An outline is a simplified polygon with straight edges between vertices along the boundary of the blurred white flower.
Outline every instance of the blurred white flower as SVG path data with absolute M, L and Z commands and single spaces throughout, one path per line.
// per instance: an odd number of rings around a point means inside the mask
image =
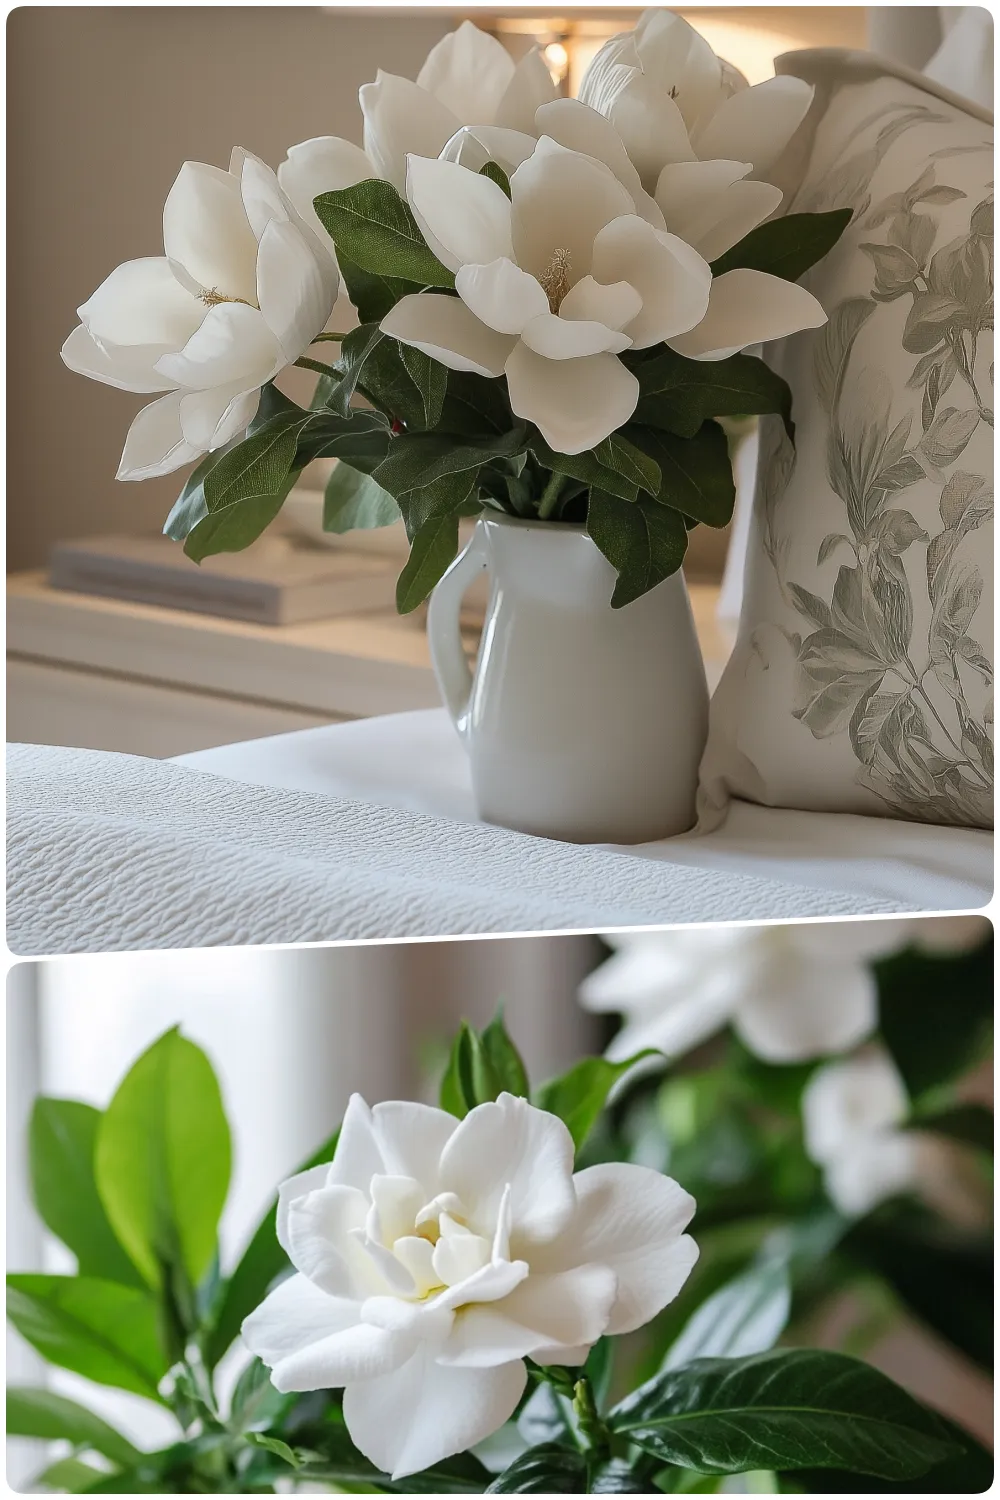
M 339 278 L 333 260 L 281 190 L 272 170 L 250 153 L 236 147 L 228 171 L 196 162 L 184 163 L 170 191 L 163 210 L 164 255 L 122 263 L 78 310 L 81 322 L 63 345 L 62 358 L 70 369 L 126 391 L 167 393 L 141 410 L 130 426 L 117 478 L 138 480 L 170 473 L 242 434 L 256 412 L 261 386 L 298 359 L 325 325 L 336 298 Z
M 333 1163 L 293 1177 L 280 1189 L 277 1233 L 297 1272 L 279 1286 L 243 1324 L 244 1342 L 271 1368 L 273 1384 L 282 1392 L 345 1387 L 343 1413 L 351 1438 L 365 1456 L 397 1480 L 486 1439 L 511 1416 L 526 1386 L 526 1359 L 577 1366 L 601 1335 L 626 1333 L 645 1324 L 677 1295 L 697 1257 L 697 1246 L 683 1231 L 694 1211 L 694 1200 L 671 1180 L 648 1168 L 612 1163 L 573 1172 L 574 1144 L 562 1121 L 519 1098 L 506 1094 L 476 1108 L 462 1121 L 424 1104 L 393 1102 L 369 1108 L 355 1095 L 347 1110 Z
M 678 1057 L 729 1023 L 750 1050 L 769 1062 L 790 1063 L 848 1050 L 869 1035 L 877 1023 L 877 990 L 870 963 L 904 947 L 918 924 L 894 920 L 790 924 L 765 927 L 709 927 L 657 934 L 617 935 L 605 939 L 618 951 L 584 980 L 579 997 L 587 1010 L 620 1012 L 626 1021 L 608 1048 L 608 1057 L 619 1061 L 648 1046 Z
M 802 1095 L 802 1108 L 805 1143 L 809 1156 L 823 1168 L 827 1194 L 839 1211 L 851 1217 L 864 1215 L 885 1199 L 915 1188 L 924 1169 L 931 1164 L 923 1148 L 927 1142 L 916 1133 L 899 1129 L 910 1109 L 904 1084 L 888 1052 L 875 1045 L 854 1057 L 826 1065 L 813 1074 Z

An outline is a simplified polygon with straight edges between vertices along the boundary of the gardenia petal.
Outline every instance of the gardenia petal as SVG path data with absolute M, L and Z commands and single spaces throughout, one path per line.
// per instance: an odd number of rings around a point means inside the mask
M 535 133 L 535 113 L 540 107 L 559 97 L 559 91 L 537 47 L 532 47 L 517 63 L 512 77 L 496 109 L 495 124 L 518 132 Z
M 456 274 L 456 289 L 467 307 L 488 327 L 505 334 L 518 334 L 530 320 L 549 313 L 547 296 L 535 278 L 515 265 L 509 258 L 501 257 L 485 265 L 465 265 Z
M 667 340 L 679 354 L 698 360 L 721 360 L 753 344 L 784 337 L 807 328 L 819 327 L 828 320 L 818 299 L 801 286 L 755 270 L 740 268 L 713 279 L 707 314 L 692 330 Z
M 601 322 L 567 318 L 547 312 L 525 325 L 520 336 L 528 348 L 549 359 L 560 360 L 579 358 L 604 352 L 620 353 L 631 345 L 628 335 L 609 329 Z
M 120 480 L 137 481 L 170 473 L 200 457 L 202 451 L 184 438 L 180 420 L 180 407 L 184 391 L 173 391 L 141 409 L 129 429 L 116 478 Z
M 288 1209 L 286 1231 L 289 1243 L 289 1256 L 296 1268 L 327 1294 L 357 1301 L 385 1290 L 382 1279 L 361 1242 L 370 1203 L 366 1194 L 356 1188 L 334 1185 L 324 1187 L 292 1201 Z
M 668 230 L 678 234 L 698 250 L 708 262 L 717 259 L 772 213 L 782 201 L 781 190 L 767 183 L 742 181 L 752 169 L 748 163 L 713 161 L 669 164 L 663 168 L 657 185 L 656 198 Z
M 537 142 L 534 136 L 516 130 L 494 126 L 463 127 L 455 133 L 440 152 L 440 159 L 455 162 L 477 173 L 491 160 L 509 175 L 535 150 Z
M 442 262 L 455 272 L 464 264 L 486 264 L 500 257 L 512 257 L 511 230 L 511 204 L 503 190 L 490 179 L 455 163 L 411 154 L 407 157 L 406 198 L 427 243 Z
M 164 257 L 149 257 L 126 262 L 118 266 L 78 309 L 80 320 L 98 344 L 126 347 L 158 346 L 174 349 L 182 346 L 197 329 L 205 315 L 205 306 L 180 285 Z
M 331 296 L 330 279 L 323 275 L 314 251 L 295 224 L 272 219 L 260 239 L 257 266 L 257 301 L 265 322 L 278 342 L 287 363 L 292 364 L 310 345 L 318 333 L 322 331 L 331 314 L 335 295 Z
M 445 1458 L 468 1449 L 498 1430 L 515 1411 L 527 1381 L 527 1370 L 520 1360 L 487 1370 L 452 1368 L 436 1363 L 433 1348 L 424 1346 L 395 1372 L 349 1385 L 344 1393 L 344 1418 L 353 1441 L 368 1460 L 397 1480 L 427 1468 Z
M 314 230 L 322 243 L 333 253 L 332 243 L 313 206 L 313 200 L 322 193 L 343 189 L 378 175 L 367 155 L 361 148 L 346 140 L 327 136 L 308 140 L 292 147 L 278 169 L 277 176 L 280 185 L 298 212 Z
M 185 161 L 168 195 L 163 210 L 163 238 L 166 257 L 179 263 L 200 289 L 251 302 L 255 301 L 257 244 L 245 210 L 238 180 L 230 172 L 202 163 Z
M 630 194 L 637 213 L 656 227 L 664 228 L 662 216 L 656 203 L 644 189 L 638 173 L 613 125 L 595 109 L 575 99 L 561 98 L 538 109 L 535 119 L 536 133 L 549 137 L 568 149 L 588 155 L 606 164 Z
M 468 1368 L 484 1368 L 558 1348 L 573 1349 L 592 1346 L 604 1333 L 617 1293 L 617 1277 L 610 1267 L 588 1264 L 555 1274 L 531 1275 L 500 1303 L 471 1305 L 463 1308 L 439 1357 L 440 1363 Z
M 425 293 L 406 296 L 396 303 L 380 324 L 383 332 L 422 351 L 452 369 L 493 377 L 501 375 L 515 341 L 513 337 L 496 332 L 478 319 L 461 299 L 438 294 Z
M 292 1202 L 326 1186 L 331 1172 L 331 1164 L 325 1163 L 296 1174 L 279 1185 L 276 1219 L 276 1236 L 281 1247 L 290 1258 L 291 1254 L 288 1227 L 289 1210 Z M 342 1142 L 347 1121 L 347 1115 L 341 1131 Z M 350 1104 L 346 1113 L 350 1114 Z M 338 1143 L 338 1156 L 341 1149 Z M 378 1168 L 373 1166 L 373 1173 Z
M 287 362 L 259 310 L 239 303 L 224 303 L 210 308 L 200 326 L 179 352 L 162 356 L 156 363 L 157 370 L 180 385 L 195 389 L 204 389 L 241 380 L 246 384 L 263 385 Z
M 161 354 L 169 352 L 169 346 L 151 346 L 132 348 L 115 345 L 101 345 L 96 342 L 83 324 L 79 324 L 68 337 L 61 350 L 61 358 L 69 369 L 119 389 L 137 392 L 154 392 L 172 389 L 174 383 L 154 370 L 155 361 Z
M 631 195 L 605 163 L 569 150 L 547 137 L 542 137 L 531 157 L 520 165 L 511 177 L 514 258 L 519 265 L 541 279 L 549 268 L 557 250 L 568 259 L 569 285 L 591 272 L 591 259 L 595 237 L 608 222 L 621 215 L 635 213 Z
M 432 95 L 411 80 L 378 70 L 376 82 L 361 86 L 359 97 L 364 118 L 364 149 L 378 176 L 386 179 L 402 193 L 406 180 L 406 158 L 408 153 L 435 158 L 462 123 L 454 113 Z
M 743 995 L 733 1018 L 734 1029 L 754 1054 L 770 1062 L 790 1063 L 847 1050 L 868 1037 L 877 1025 L 877 985 L 869 967 L 848 961 L 832 962 L 824 966 L 802 952 L 785 948 L 755 972 L 748 992 Z
M 579 280 L 567 293 L 560 307 L 560 318 L 600 322 L 610 329 L 620 330 L 635 319 L 642 307 L 642 297 L 632 285 L 624 281 L 607 284 L 596 281 L 591 275 Z
M 593 272 L 603 282 L 627 281 L 642 297 L 641 311 L 625 329 L 637 348 L 648 347 L 691 329 L 705 317 L 713 284 L 710 267 L 697 252 L 676 236 L 657 230 L 633 214 L 615 220 L 599 232 L 593 246 Z
M 812 1160 L 824 1164 L 841 1155 L 850 1142 L 859 1142 L 890 1129 L 903 1121 L 908 1109 L 907 1095 L 901 1077 L 885 1049 L 873 1046 L 857 1056 L 823 1066 L 811 1076 L 802 1094 L 803 1125 L 806 1148 Z
M 514 76 L 515 68 L 512 58 L 500 41 L 467 20 L 433 46 L 417 76 L 416 84 L 429 92 L 463 122 L 469 124 L 493 124 L 499 106 Z
M 752 161 L 755 173 L 764 172 L 775 162 L 807 114 L 814 94 L 814 88 L 802 80 L 788 76 L 777 76 L 733 94 L 693 133 L 692 143 L 701 160 L 723 158 Z
M 556 451 L 570 456 L 593 447 L 626 423 L 635 410 L 639 395 L 639 383 L 614 354 L 607 353 L 567 360 L 551 361 L 535 353 L 519 341 L 505 365 L 510 403 L 515 414 L 536 424 L 548 444 Z
M 242 1324 L 242 1336 L 248 1348 L 270 1366 L 272 1384 L 280 1391 L 314 1390 L 342 1384 L 349 1380 L 368 1378 L 398 1365 L 410 1354 L 410 1344 L 390 1332 L 359 1321 L 358 1304 L 326 1295 L 302 1275 L 294 1275 L 281 1283 Z
M 883 1201 L 921 1185 L 921 1156 L 919 1142 L 911 1132 L 895 1131 L 869 1137 L 851 1146 L 829 1163 L 824 1170 L 824 1185 L 831 1202 L 844 1216 L 855 1217 L 868 1213 Z

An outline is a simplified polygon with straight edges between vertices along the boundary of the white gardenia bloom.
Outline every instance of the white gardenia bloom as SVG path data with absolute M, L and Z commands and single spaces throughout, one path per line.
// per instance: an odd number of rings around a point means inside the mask
M 905 947 L 916 924 L 893 921 L 793 924 L 768 927 L 711 927 L 673 933 L 607 937 L 617 952 L 583 981 L 579 997 L 587 1010 L 620 1012 L 626 1021 L 608 1048 L 608 1057 L 618 1061 L 648 1047 L 676 1057 L 692 1049 L 729 1022 L 750 1051 L 769 1062 L 790 1063 L 848 1050 L 868 1036 L 877 1025 L 877 989 L 870 963 Z
M 679 236 L 657 228 L 637 212 L 634 197 L 616 173 L 602 161 L 543 136 L 510 177 L 511 200 L 497 183 L 454 161 L 408 157 L 406 198 L 429 247 L 456 276 L 457 298 L 435 292 L 404 296 L 381 322 L 384 331 L 453 369 L 506 379 L 513 413 L 536 424 L 554 450 L 572 455 L 593 447 L 629 420 L 638 402 L 639 381 L 616 356 L 663 342 L 697 358 L 721 358 L 742 346 L 826 321 L 821 305 L 805 289 L 753 271 L 733 271 L 713 281 L 707 261 Z M 740 301 L 740 286 L 755 289 L 754 303 Z
M 719 160 L 750 163 L 758 175 L 772 166 L 806 115 L 813 96 L 812 86 L 792 77 L 775 77 L 750 88 L 737 70 L 717 57 L 708 42 L 677 14 L 652 8 L 643 13 L 633 31 L 617 34 L 602 46 L 586 71 L 579 91 L 581 100 L 599 110 L 614 125 L 649 191 L 658 193 L 663 169 L 691 161 Z
M 501 42 L 467 21 L 432 48 L 415 81 L 380 71 L 375 82 L 362 87 L 359 94 L 364 120 L 364 149 L 337 137 L 319 137 L 292 147 L 277 173 L 280 183 L 306 221 L 320 223 L 313 210 L 313 198 L 324 192 L 341 189 L 371 178 L 384 178 L 403 191 L 407 153 L 436 157 L 463 126 L 486 126 L 518 133 L 532 130 L 536 108 L 559 95 L 537 47 L 530 49 L 516 66 Z
M 167 393 L 141 410 L 130 427 L 117 477 L 134 481 L 170 473 L 242 434 L 257 410 L 261 386 L 296 360 L 325 326 L 337 296 L 339 277 L 330 256 L 281 190 L 274 172 L 250 152 L 235 148 L 228 171 L 198 162 L 185 162 L 170 191 L 163 210 L 164 255 L 127 262 L 117 268 L 78 310 L 81 322 L 63 345 L 62 358 L 70 369 L 126 391 Z
M 823 1167 L 825 1187 L 833 1205 L 851 1218 L 868 1212 L 884 1200 L 917 1187 L 922 1167 L 930 1164 L 922 1136 L 899 1128 L 908 1114 L 909 1104 L 904 1084 L 888 1052 L 874 1045 L 855 1057 L 826 1065 L 815 1073 L 803 1091 L 802 1104 L 805 1145 L 810 1158 Z
M 574 1147 L 564 1123 L 522 1099 L 503 1093 L 496 1102 L 479 1105 L 462 1122 L 436 1108 L 400 1101 L 369 1107 L 355 1094 L 348 1107 L 333 1162 L 292 1178 L 280 1189 L 277 1233 L 297 1272 L 274 1290 L 242 1326 L 245 1343 L 270 1367 L 273 1384 L 283 1392 L 344 1386 L 344 1417 L 353 1442 L 376 1467 L 399 1479 L 483 1441 L 513 1414 L 527 1382 L 524 1359 L 578 1366 L 601 1335 L 626 1333 L 643 1325 L 676 1296 L 697 1257 L 697 1246 L 684 1232 L 695 1203 L 675 1182 L 647 1168 L 614 1163 L 573 1171 Z

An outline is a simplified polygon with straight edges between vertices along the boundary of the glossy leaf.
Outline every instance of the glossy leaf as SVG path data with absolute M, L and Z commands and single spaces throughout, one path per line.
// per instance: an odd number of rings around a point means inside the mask
M 530 1092 L 528 1078 L 523 1060 L 505 1026 L 502 1006 L 481 1033 L 482 1047 L 501 1091 L 517 1096 L 527 1098 Z
M 7 1390 L 6 1425 L 7 1435 L 34 1438 L 47 1441 L 65 1440 L 75 1448 L 88 1449 L 101 1454 L 119 1466 L 130 1466 L 140 1459 L 140 1454 L 130 1441 L 101 1418 L 81 1405 L 51 1390 L 42 1388 L 12 1387 Z
M 697 361 L 684 358 L 665 346 L 654 357 L 635 364 L 633 370 L 640 383 L 640 396 L 631 424 L 670 432 L 680 437 L 693 438 L 705 421 L 722 416 L 745 416 L 775 413 L 781 416 L 790 439 L 794 439 L 794 426 L 791 420 L 791 392 L 786 382 L 757 357 L 740 353 L 720 361 Z
M 528 1096 L 528 1081 L 523 1062 L 503 1024 L 502 1015 L 498 1015 L 481 1034 L 466 1022 L 462 1024 L 451 1051 L 441 1087 L 440 1106 L 458 1118 L 462 1118 L 477 1105 L 494 1100 L 504 1091 L 523 1097 Z
M 166 1371 L 167 1361 L 161 1344 L 157 1301 L 149 1293 L 108 1281 L 92 1278 L 31 1274 L 8 1275 L 8 1317 L 16 1329 L 48 1361 L 102 1384 L 115 1386 L 158 1401 L 157 1384 Z
M 170 1030 L 140 1056 L 118 1088 L 102 1120 L 97 1139 L 95 1167 L 98 1190 L 116 1234 L 150 1285 L 159 1286 L 168 1267 L 181 1267 L 194 1286 L 208 1269 L 215 1251 L 217 1226 L 229 1186 L 231 1148 L 229 1131 L 217 1079 L 206 1055 L 176 1030 Z
M 687 531 L 678 512 L 645 497 L 630 502 L 599 490 L 592 490 L 588 506 L 587 529 L 593 541 L 616 570 L 619 577 L 611 599 L 612 608 L 620 608 L 638 598 L 681 568 L 687 541 Z
M 533 1447 L 517 1458 L 488 1487 L 485 1493 L 586 1494 L 587 1469 L 585 1456 L 581 1452 L 553 1443 Z
M 423 405 L 425 427 L 429 429 L 435 428 L 440 420 L 447 391 L 448 377 L 447 368 L 420 350 L 400 343 L 400 357 L 404 367 L 420 394 Z
M 575 1064 L 564 1074 L 542 1085 L 535 1100 L 538 1107 L 556 1115 L 568 1126 L 578 1152 L 584 1143 L 605 1106 L 612 1086 L 643 1058 L 658 1055 L 654 1049 L 645 1049 L 620 1062 L 613 1062 L 601 1057 L 587 1057 Z
M 323 531 L 340 534 L 359 529 L 373 529 L 391 525 L 401 520 L 401 513 L 395 500 L 370 475 L 360 473 L 343 462 L 338 462 L 329 477 L 324 491 Z
M 735 1360 L 704 1359 L 660 1375 L 621 1402 L 609 1417 L 612 1429 L 663 1462 L 717 1475 L 771 1468 L 794 1469 L 822 1464 L 892 1479 L 916 1478 L 951 1454 L 956 1445 L 934 1415 L 876 1369 L 844 1355 L 815 1350 L 779 1350 Z
M 731 520 L 735 503 L 735 485 L 727 441 L 721 428 L 716 422 L 707 421 L 692 438 L 681 438 L 667 432 L 632 427 L 628 429 L 635 441 L 656 463 L 663 480 L 655 496 L 660 503 L 682 512 L 686 516 L 714 527 L 724 527 Z
M 430 513 L 416 530 L 412 530 L 412 517 L 405 508 L 403 514 L 412 537 L 410 555 L 397 581 L 396 601 L 399 614 L 410 613 L 427 598 L 457 554 L 459 518 L 477 513 L 481 506 L 475 498 L 475 470 L 448 476 L 432 489 L 433 501 Z M 429 487 L 420 493 L 427 499 Z
M 325 406 L 345 417 L 350 409 L 350 404 L 366 361 L 384 337 L 377 322 L 363 324 L 347 334 L 341 345 L 340 356 L 336 367 L 339 378 L 326 400 Z
M 439 262 L 427 245 L 407 204 L 391 184 L 379 179 L 369 179 L 347 188 L 321 194 L 314 201 L 315 210 L 338 250 L 361 269 L 382 277 L 401 278 L 426 286 L 449 288 L 454 287 L 454 274 Z
M 381 486 L 398 499 L 407 494 L 459 474 L 468 475 L 493 460 L 514 455 L 524 449 L 525 432 L 522 426 L 504 434 L 467 443 L 456 443 L 453 437 L 432 433 L 402 434 L 391 441 L 387 456 L 374 472 L 374 477 Z
M 939 1421 L 961 1449 L 920 1476 L 919 1494 L 970 1495 L 984 1493 L 991 1489 L 994 1475 L 994 1458 L 990 1451 L 956 1424 L 939 1415 Z M 792 1477 L 794 1483 L 808 1493 L 841 1495 L 852 1494 L 891 1493 L 912 1496 L 914 1488 L 911 1481 L 878 1481 L 867 1475 L 819 1468 L 796 1472 Z
M 364 270 L 348 258 L 341 249 L 337 258 L 341 276 L 349 298 L 356 309 L 361 323 L 380 322 L 401 297 L 420 291 L 420 283 L 383 275 L 376 271 Z
M 737 268 L 750 268 L 794 282 L 833 248 L 851 221 L 854 211 L 848 207 L 821 213 L 787 214 L 759 225 L 711 265 L 714 277 Z
M 752 1268 L 719 1288 L 692 1315 L 668 1351 L 661 1366 L 662 1371 L 674 1370 L 695 1359 L 710 1357 L 741 1358 L 771 1349 L 785 1328 L 791 1310 L 791 1286 L 787 1268 L 782 1261 L 771 1261 Z
M 298 476 L 293 472 L 288 475 L 277 493 L 243 500 L 206 516 L 188 534 L 184 547 L 185 554 L 197 563 L 209 556 L 244 550 L 260 537 L 278 514 Z

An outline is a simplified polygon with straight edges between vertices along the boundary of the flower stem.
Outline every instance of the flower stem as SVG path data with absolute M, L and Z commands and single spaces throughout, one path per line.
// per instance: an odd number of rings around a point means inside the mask
M 344 333 L 336 332 L 321 332 L 311 341 L 314 343 L 329 341 L 341 343 L 348 335 Z
M 587 1377 L 582 1377 L 575 1383 L 573 1401 L 574 1413 L 578 1422 L 581 1436 L 586 1444 L 588 1451 L 598 1456 L 608 1453 L 610 1449 L 610 1436 L 606 1427 L 599 1414 L 591 1385 Z
M 549 477 L 540 500 L 538 510 L 538 520 L 544 520 L 549 519 L 555 507 L 566 477 L 558 472 L 552 472 Z
M 325 376 L 333 376 L 335 372 L 332 366 L 311 359 L 305 356 L 302 356 L 295 361 L 296 367 L 310 370 Z

